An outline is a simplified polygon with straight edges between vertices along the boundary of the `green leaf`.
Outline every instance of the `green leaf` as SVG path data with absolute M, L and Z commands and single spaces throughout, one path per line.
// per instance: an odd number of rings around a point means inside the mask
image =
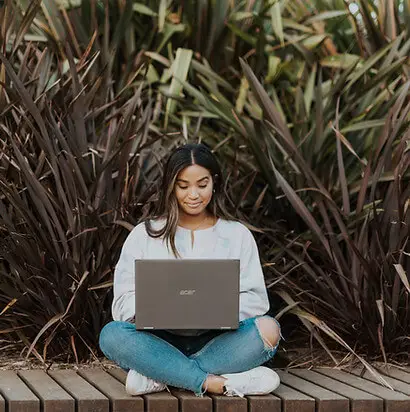
M 307 82 L 306 87 L 304 94 L 304 102 L 307 116 L 311 115 L 310 114 L 311 105 L 313 100 L 314 90 L 316 77 L 317 69 L 317 64 L 315 63 L 312 68 Z
M 361 59 L 360 56 L 346 53 L 343 54 L 335 55 L 328 56 L 320 60 L 320 62 L 321 66 L 326 67 L 343 69 L 347 69 L 358 62 Z
M 220 117 L 219 116 L 211 112 L 205 111 L 207 110 L 204 110 L 200 111 L 182 111 L 179 113 L 183 116 L 198 118 L 212 118 L 217 119 Z
M 410 286 L 408 277 L 401 264 L 395 264 L 393 265 L 403 284 L 409 293 L 410 293 Z
M 55 0 L 57 4 L 64 8 L 68 9 L 73 8 L 79 7 L 81 4 L 82 0 Z
M 256 37 L 249 34 L 231 23 L 226 23 L 226 26 L 236 35 L 240 38 L 254 47 L 255 47 L 257 43 L 257 39 Z
M 281 6 L 279 0 L 277 0 L 275 4 L 272 5 L 270 10 L 272 27 L 273 31 L 278 39 L 279 39 L 282 46 L 284 45 L 284 36 L 282 20 L 281 11 Z
M 323 42 L 328 36 L 325 34 L 319 34 L 311 36 L 310 36 L 303 40 L 301 43 L 303 46 L 310 50 L 315 48 Z
M 149 84 L 159 81 L 159 77 L 158 73 L 155 68 L 152 64 L 149 64 L 147 73 L 146 74 L 146 78 Z
M 193 53 L 193 50 L 179 48 L 176 52 L 176 56 L 174 61 L 170 69 L 173 79 L 172 77 L 171 85 L 169 89 L 169 94 L 173 96 L 179 96 L 183 88 L 181 82 L 183 82 L 187 79 L 188 71 L 190 66 Z M 169 115 L 175 112 L 175 100 L 169 97 L 166 105 L 165 122 L 165 128 L 167 128 Z
M 349 11 L 345 10 L 335 10 L 333 11 L 323 12 L 316 15 L 312 17 L 307 19 L 305 22 L 306 24 L 310 24 L 318 21 L 322 21 L 338 17 L 343 16 L 349 15 Z
M 268 68 L 267 75 L 265 79 L 266 84 L 267 83 L 271 83 L 279 73 L 279 67 L 281 62 L 280 58 L 273 55 L 269 55 L 268 60 Z
M 339 131 L 344 134 L 348 132 L 356 131 L 360 131 L 366 129 L 385 126 L 384 125 L 386 121 L 383 119 L 376 119 L 374 120 L 369 120 L 361 122 L 351 124 L 344 127 Z
M 221 33 L 225 29 L 225 25 L 230 25 L 225 23 L 227 19 L 227 14 L 232 1 L 229 0 L 210 1 L 200 2 L 202 4 L 208 5 L 208 10 L 211 9 L 212 11 L 212 17 L 210 21 L 211 23 L 208 32 L 206 33 L 207 41 L 207 45 L 205 51 L 205 57 L 209 58 L 214 47 L 220 47 L 215 43 Z
M 235 21 L 240 21 L 245 19 L 254 17 L 254 13 L 252 12 L 244 12 L 238 11 L 240 12 L 235 12 L 230 15 L 229 18 L 232 21 L 237 22 Z
M 168 68 L 171 64 L 171 62 L 163 56 L 158 53 L 154 52 L 145 52 L 145 55 L 152 59 L 153 60 L 160 62 L 163 65 Z
M 209 78 L 210 80 L 214 80 L 215 82 L 231 92 L 235 92 L 235 88 L 228 82 L 209 67 L 201 63 L 196 60 L 192 60 L 191 63 L 192 68 L 196 71 Z
M 303 25 L 298 23 L 293 20 L 285 18 L 282 18 L 283 27 L 293 29 L 302 32 L 302 33 L 313 34 L 315 33 L 315 30 L 310 27 Z
M 165 23 L 164 29 L 163 32 L 163 37 L 160 44 L 159 45 L 156 50 L 158 54 L 162 49 L 168 42 L 172 36 L 176 33 L 178 33 L 183 32 L 186 28 L 187 27 L 183 24 L 173 24 Z
M 360 79 L 364 74 L 374 67 L 377 62 L 389 51 L 392 46 L 392 43 L 389 44 L 368 59 L 364 63 L 361 67 L 356 70 L 351 74 L 350 79 L 348 83 L 344 88 L 346 90 L 350 89 L 354 83 Z
M 236 110 L 239 114 L 243 112 L 243 108 L 245 104 L 248 94 L 249 88 L 249 84 L 246 78 L 247 77 L 242 77 L 241 82 L 241 87 L 240 85 L 238 96 L 236 100 L 235 107 Z
M 147 6 L 141 3 L 133 3 L 133 10 L 137 13 L 154 17 L 159 15 L 155 12 Z
M 163 30 L 164 30 L 166 14 L 167 6 L 167 0 L 160 0 L 158 16 L 158 30 L 160 34 Z
M 275 88 L 272 88 L 271 92 L 272 94 L 273 103 L 274 103 L 279 115 L 282 120 L 283 123 L 286 124 L 286 116 L 280 100 L 278 96 Z

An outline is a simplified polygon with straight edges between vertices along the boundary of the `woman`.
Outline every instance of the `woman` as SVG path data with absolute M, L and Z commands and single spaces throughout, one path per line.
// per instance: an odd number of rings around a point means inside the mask
M 279 385 L 279 378 L 273 370 L 260 366 L 275 355 L 280 337 L 280 327 L 276 320 L 266 315 L 269 304 L 257 247 L 251 232 L 242 224 L 232 219 L 223 206 L 223 186 L 220 167 L 212 152 L 203 144 L 188 144 L 174 150 L 166 163 L 159 198 L 155 212 L 132 230 L 124 243 L 114 276 L 113 321 L 104 326 L 100 336 L 100 347 L 106 356 L 128 371 L 126 389 L 129 394 L 137 395 L 164 390 L 169 385 L 190 390 L 200 397 L 206 392 L 234 396 L 269 393 Z M 237 330 L 224 332 L 212 330 L 137 331 L 133 322 L 135 314 L 134 262 L 137 258 L 142 259 L 203 258 L 240 259 L 240 324 Z

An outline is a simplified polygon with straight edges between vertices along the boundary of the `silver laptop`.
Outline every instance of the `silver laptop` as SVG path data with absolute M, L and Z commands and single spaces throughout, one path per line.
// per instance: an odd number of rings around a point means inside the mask
M 135 260 L 135 293 L 136 311 L 135 322 L 137 330 L 162 329 L 217 329 L 226 330 L 239 328 L 239 290 L 240 268 L 239 260 L 178 259 L 170 260 Z

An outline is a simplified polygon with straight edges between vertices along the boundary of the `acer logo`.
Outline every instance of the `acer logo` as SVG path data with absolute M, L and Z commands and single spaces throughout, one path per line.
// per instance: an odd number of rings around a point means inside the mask
M 195 290 L 180 290 L 180 293 L 178 294 L 183 295 L 192 295 L 197 291 Z

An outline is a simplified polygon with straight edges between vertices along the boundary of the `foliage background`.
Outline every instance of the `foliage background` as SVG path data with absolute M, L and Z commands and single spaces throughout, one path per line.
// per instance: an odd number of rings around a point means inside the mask
M 285 349 L 307 345 L 323 347 L 337 364 L 348 351 L 362 358 L 408 362 L 409 346 L 409 107 L 409 2 L 392 0 L 351 2 L 340 0 L 292 1 L 180 1 L 160 0 L 141 2 L 127 0 L 83 1 L 78 5 L 67 3 L 61 6 L 50 0 L 6 1 L 0 12 L 0 330 L 3 345 L 16 344 L 43 361 L 61 358 L 80 361 L 97 352 L 98 332 L 110 317 L 112 272 L 127 232 L 136 224 L 159 179 L 161 163 L 171 148 L 186 141 L 204 141 L 212 147 L 224 167 L 229 206 L 236 216 L 261 229 L 256 233 L 273 311 L 285 328 Z

